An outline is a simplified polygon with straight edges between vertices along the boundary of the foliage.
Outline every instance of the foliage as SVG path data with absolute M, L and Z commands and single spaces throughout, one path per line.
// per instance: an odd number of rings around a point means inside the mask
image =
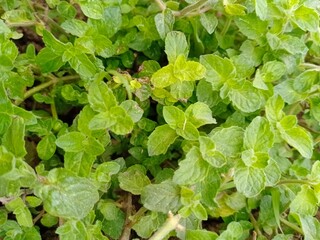
M 149 238 L 154 240 L 167 239 L 171 236 L 181 239 L 268 239 L 281 240 L 303 237 L 307 240 L 320 239 L 320 224 L 317 218 L 320 201 L 319 123 L 320 119 L 320 53 L 319 2 L 315 0 L 197 0 L 176 1 L 118 0 L 100 1 L 78 0 L 71 1 L 55 0 L 38 1 L 22 0 L 0 0 L 0 41 L 0 239 L 47 239 L 53 234 L 62 240 L 117 239 Z

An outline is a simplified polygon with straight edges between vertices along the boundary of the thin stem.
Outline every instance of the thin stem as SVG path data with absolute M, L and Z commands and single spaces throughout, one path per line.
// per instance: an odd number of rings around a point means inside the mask
M 41 220 L 41 217 L 45 214 L 45 210 L 43 210 L 45 209 L 41 210 L 37 216 L 33 219 L 33 224 L 35 224 L 40 218 Z
M 181 228 L 182 226 L 178 224 L 181 218 L 180 214 L 174 215 L 170 212 L 169 211 L 168 218 L 164 224 L 149 240 L 161 240 L 165 238 L 171 231 L 177 228 Z
M 58 119 L 58 117 L 55 101 L 53 96 L 53 102 L 51 104 L 51 111 L 53 119 Z
M 279 218 L 282 223 L 294 230 L 302 235 L 304 235 L 303 230 L 295 224 L 290 222 L 285 219 L 281 217 Z
M 24 100 L 16 101 L 16 105 L 18 105 L 22 102 L 36 93 L 44 89 L 61 81 L 68 81 L 72 80 L 79 79 L 79 76 L 77 75 L 66 76 L 64 77 L 58 78 L 52 75 L 48 77 L 52 80 L 45 82 L 39 85 L 32 88 L 25 92 L 23 99 Z
M 253 213 L 249 212 L 249 217 L 254 228 L 256 233 L 258 236 L 262 236 L 262 234 L 259 228 L 258 224 L 256 220 L 252 214 Z
M 33 26 L 37 24 L 37 22 L 33 21 L 29 21 L 27 22 L 11 23 L 10 22 L 8 23 L 5 24 L 10 28 L 15 27 L 28 27 Z
M 197 11 L 199 9 L 209 1 L 206 0 L 199 0 L 199 1 L 186 7 L 179 11 L 174 13 L 174 15 L 181 17 L 183 17 L 194 11 Z
M 221 185 L 219 189 L 220 192 L 226 190 L 230 189 L 235 188 L 235 184 L 232 180 L 231 182 L 228 182 Z
M 226 22 L 224 26 L 224 27 L 221 32 L 221 36 L 225 36 L 225 35 L 228 31 L 231 24 L 232 20 L 231 18 L 227 18 Z
M 314 70 L 316 71 L 320 71 L 320 66 L 310 63 L 303 63 L 299 65 L 301 67 Z
M 308 180 L 292 179 L 285 179 L 280 181 L 276 184 L 278 185 L 289 184 L 302 184 L 313 185 L 313 183 Z
M 130 224 L 130 217 L 132 213 L 132 197 L 131 193 L 128 193 L 127 195 L 126 204 L 125 202 L 126 208 L 126 219 L 124 228 L 122 232 L 122 234 L 119 239 L 122 240 L 129 240 L 131 235 L 131 228 L 132 226 Z
M 162 11 L 166 9 L 166 7 L 165 3 L 161 0 L 155 0 L 155 1 L 158 5 Z
M 140 220 L 140 219 L 145 213 L 146 212 L 149 210 L 144 207 L 141 207 L 134 215 L 130 216 L 130 227 L 131 227 Z

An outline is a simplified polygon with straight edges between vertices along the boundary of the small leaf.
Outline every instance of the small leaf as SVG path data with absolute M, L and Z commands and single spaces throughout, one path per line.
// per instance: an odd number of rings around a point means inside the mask
M 141 108 L 138 103 L 132 100 L 126 100 L 121 103 L 120 106 L 124 108 L 124 109 L 127 113 L 132 119 L 134 123 L 138 122 L 141 118 L 143 114 L 143 110 Z
M 165 124 L 166 125 L 159 126 L 152 132 L 148 139 L 148 152 L 150 156 L 158 155 L 166 153 L 170 145 L 175 141 L 178 136 L 175 131 L 169 125 Z M 161 139 L 161 141 L 158 140 Z
M 216 121 L 212 116 L 212 112 L 208 105 L 204 103 L 200 102 L 196 102 L 188 107 L 185 112 L 186 118 L 197 128 L 207 124 L 214 124 L 217 122 Z
M 82 221 L 70 220 L 57 228 L 56 232 L 59 236 L 59 239 L 64 240 L 68 240 L 74 238 L 78 239 L 79 240 L 86 240 L 87 238 L 87 231 L 86 227 Z
M 300 220 L 302 229 L 304 234 L 305 240 L 314 240 L 318 238 L 319 235 L 320 237 L 320 224 L 317 218 L 314 217 L 309 215 L 301 215 L 299 216 Z
M 66 152 L 64 156 L 64 165 L 65 169 L 67 169 L 71 171 L 77 175 L 81 177 L 88 177 L 91 171 L 92 167 L 93 164 L 96 158 L 95 156 L 90 154 L 83 151 L 79 152 Z
M 204 160 L 206 161 L 211 165 L 218 168 L 223 166 L 227 161 L 224 155 L 221 153 L 215 150 L 215 145 L 213 141 L 209 138 L 207 137 L 201 136 L 199 137 L 200 149 L 201 153 Z
M 167 34 L 165 41 L 165 51 L 167 55 L 169 63 L 174 63 L 178 57 L 179 55 L 183 55 L 186 59 L 188 56 L 189 50 L 186 38 L 183 32 L 173 31 Z
M 304 5 L 302 5 L 294 11 L 294 16 L 293 20 L 302 30 L 307 31 L 314 32 L 318 31 L 319 25 L 319 16 L 315 9 L 309 8 Z
M 46 73 L 58 71 L 65 63 L 62 61 L 62 57 L 51 49 L 47 47 L 43 48 L 42 48 L 36 58 L 36 62 L 40 68 L 43 73 Z
M 180 190 L 179 186 L 169 180 L 168 180 L 158 184 L 151 184 L 145 187 L 141 195 L 141 200 L 143 204 L 144 207 L 152 211 L 161 212 L 166 214 L 170 211 L 174 212 L 178 210 L 179 209 L 181 205 L 180 200 Z
M 13 211 L 13 213 L 16 217 L 17 221 L 18 222 L 20 226 L 29 227 L 30 229 L 33 225 L 32 215 L 31 215 L 30 211 L 21 198 L 17 198 L 13 200 L 6 204 L 6 208 L 10 211 Z
M 213 240 L 217 239 L 218 235 L 214 232 L 205 230 L 191 230 L 187 229 L 186 234 L 186 239 L 191 240 Z
M 178 108 L 174 106 L 164 106 L 163 109 L 163 116 L 165 120 L 171 128 L 176 129 L 183 125 L 186 121 L 185 115 L 183 111 Z
M 146 175 L 146 169 L 141 165 L 134 165 L 130 167 L 124 172 L 119 174 L 118 178 L 120 185 L 121 188 L 126 191 L 130 192 L 135 195 L 140 195 L 145 187 L 151 183 L 149 179 Z
M 157 71 L 152 75 L 151 81 L 153 85 L 157 88 L 164 88 L 169 86 L 177 82 L 178 82 L 178 80 L 174 75 L 174 67 L 172 64 L 166 65 L 168 66 L 163 67 Z
M 88 92 L 89 92 L 88 96 L 88 100 L 92 109 L 98 112 L 104 112 L 108 111 L 113 107 L 117 105 L 117 102 L 115 97 L 113 93 L 106 84 L 107 83 L 101 82 L 95 82 L 90 85 Z
M 301 191 L 297 194 L 293 200 L 290 205 L 290 211 L 298 214 L 314 216 L 317 212 L 318 206 L 317 207 L 318 200 L 312 188 L 308 186 L 304 185 L 301 187 Z
M 47 183 L 42 185 L 37 186 L 35 190 L 35 195 L 42 199 L 44 204 L 44 209 L 49 213 L 54 216 L 61 217 L 68 219 L 72 218 L 77 219 L 81 219 L 88 215 L 93 208 L 94 204 L 99 200 L 99 194 L 95 185 L 89 179 L 76 176 L 74 176 L 68 171 L 64 169 L 57 168 L 50 171 L 47 179 Z
M 215 30 L 218 24 L 218 20 L 215 14 L 207 12 L 208 13 L 204 13 L 200 14 L 200 20 L 201 24 L 206 30 L 209 34 L 212 34 Z
M 198 80 L 204 77 L 205 75 L 206 70 L 204 66 L 197 62 L 193 61 L 187 61 L 185 56 L 183 55 L 179 55 L 176 59 L 174 63 L 174 67 L 173 72 L 174 70 L 174 76 L 181 81 L 193 81 Z
M 252 149 L 259 152 L 266 152 L 272 147 L 274 135 L 271 129 L 271 127 L 269 123 L 265 118 L 261 117 L 255 117 L 246 129 L 244 135 L 244 146 L 248 149 Z
M 84 146 L 83 142 L 85 141 L 86 137 L 85 135 L 79 132 L 70 132 L 58 137 L 56 141 L 56 145 L 64 150 L 64 151 L 69 152 L 79 152 L 83 151 Z
M 173 26 L 175 21 L 175 18 L 172 12 L 169 8 L 166 8 L 162 13 L 158 13 L 154 18 L 157 30 L 161 38 L 161 39 L 165 39 L 165 38 L 167 34 L 168 33 L 173 30 Z
M 257 16 L 262 20 L 266 20 L 268 16 L 268 4 L 267 0 L 256 0 L 255 3 L 255 8 Z
M 20 117 L 14 117 L 12 120 L 11 125 L 10 125 L 5 133 L 2 138 L 2 145 L 7 148 L 6 149 L 12 153 L 17 157 L 24 157 L 27 153 L 26 149 L 25 148 L 25 139 L 24 141 L 25 133 L 25 127 L 24 120 Z
M 175 172 L 173 177 L 173 181 L 176 183 L 180 185 L 194 184 L 201 181 L 202 180 L 207 176 L 209 168 L 209 166 L 207 162 L 203 160 L 200 151 L 197 147 L 193 147 L 187 154 L 185 159 L 179 162 L 179 167 Z
M 56 143 L 55 145 L 56 137 L 51 133 L 42 138 L 38 144 L 37 146 L 37 150 L 39 158 L 43 160 L 49 160 L 54 154 L 56 150 Z
M 234 179 L 234 181 L 236 185 L 237 190 L 241 193 L 242 193 L 247 197 L 254 197 L 258 195 L 265 187 L 265 176 L 263 170 L 257 168 L 249 167 L 238 167 L 235 172 Z

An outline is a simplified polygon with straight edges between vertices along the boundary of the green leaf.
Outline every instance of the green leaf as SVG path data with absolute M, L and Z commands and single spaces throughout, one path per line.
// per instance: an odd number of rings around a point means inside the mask
M 265 107 L 266 115 L 267 119 L 272 123 L 275 123 L 279 121 L 283 118 L 284 114 L 285 113 L 281 110 L 284 108 L 284 102 L 282 98 L 278 95 L 273 95 L 275 96 L 270 97 L 267 102 Z
M 132 119 L 134 123 L 138 122 L 141 118 L 144 112 L 141 108 L 138 103 L 132 100 L 125 100 L 127 101 L 123 101 L 120 105 Z
M 214 232 L 209 231 L 205 230 L 193 230 L 187 229 L 186 234 L 186 239 L 191 240 L 213 240 L 217 239 L 218 235 Z
M 201 24 L 206 30 L 209 34 L 212 34 L 215 30 L 218 24 L 218 20 L 215 14 L 213 13 L 208 12 L 200 14 L 200 20 Z
M 79 37 L 83 36 L 89 28 L 89 26 L 83 21 L 76 19 L 69 19 L 67 20 L 61 24 L 61 26 L 66 32 L 76 36 Z
M 265 21 L 260 20 L 255 14 L 252 13 L 236 18 L 235 22 L 239 29 L 244 35 L 250 39 L 257 40 L 259 41 L 262 37 L 264 37 L 267 31 L 268 27 L 267 28 L 268 23 Z
M 231 126 L 233 127 L 219 129 L 219 130 L 212 133 L 211 133 L 209 137 L 214 141 L 216 148 L 216 150 L 220 152 L 227 157 L 235 157 L 240 155 L 243 143 L 244 132 L 242 128 L 235 126 Z M 232 141 L 229 140 L 232 139 Z
M 83 151 L 84 144 L 82 143 L 86 140 L 86 136 L 82 133 L 78 132 L 70 132 L 58 137 L 56 141 L 56 145 L 64 150 L 64 151 L 69 152 L 79 152 Z
M 109 38 L 113 36 L 120 28 L 122 23 L 122 19 L 121 8 L 118 6 L 108 6 L 108 7 L 104 9 L 103 15 L 103 19 L 104 23 L 106 23 L 108 27 L 106 28 L 106 32 L 103 33 Z
M 129 167 L 126 171 L 119 174 L 118 178 L 120 185 L 121 189 L 130 192 L 135 195 L 140 195 L 145 187 L 151 183 L 149 179 L 146 175 L 146 169 L 141 165 L 134 165 L 130 167 Z
M 80 5 L 81 9 L 84 14 L 85 15 L 90 18 L 95 19 L 101 19 L 103 16 L 104 6 L 103 2 L 99 2 L 93 1 L 95 2 L 87 1 L 82 1 Z
M 44 30 L 43 33 L 43 40 L 46 46 L 52 50 L 55 53 L 60 56 L 62 56 L 62 55 L 67 48 L 68 47 L 67 44 L 65 44 L 58 40 L 53 36 L 53 34 L 46 30 Z
M 203 159 L 200 151 L 198 147 L 193 147 L 187 154 L 185 159 L 179 162 L 179 167 L 175 172 L 173 177 L 173 181 L 178 184 L 180 185 L 185 184 L 183 185 L 194 184 L 203 180 L 207 175 L 210 168 L 209 167 L 208 163 Z
M 188 81 L 180 81 L 170 85 L 170 94 L 175 98 L 180 100 L 184 100 L 188 99 L 193 96 L 192 95 L 194 90 L 194 82 Z
M 226 13 L 232 15 L 236 16 L 239 15 L 239 16 L 241 15 L 245 15 L 245 13 L 246 7 L 240 4 L 237 4 L 229 3 L 224 6 Z
M 25 127 L 24 120 L 20 117 L 14 117 L 12 120 L 11 125 L 10 125 L 5 133 L 2 138 L 2 144 L 6 149 L 12 153 L 17 157 L 24 157 L 27 153 L 26 149 L 25 148 L 25 139 L 24 141 L 25 133 Z
M 164 88 L 169 86 L 177 82 L 178 82 L 178 80 L 174 75 L 174 68 L 173 64 L 170 64 L 164 67 L 163 67 L 157 71 L 152 75 L 151 81 L 155 88 Z
M 183 55 L 186 59 L 188 57 L 189 49 L 186 38 L 183 32 L 173 31 L 167 34 L 165 41 L 165 52 L 167 55 L 167 56 L 169 63 L 174 63 L 178 57 L 179 55 Z
M 44 205 L 44 209 L 49 213 L 54 216 L 61 217 L 68 219 L 72 218 L 80 220 L 89 214 L 89 213 L 93 208 L 94 204 L 99 200 L 99 194 L 96 187 L 89 179 L 75 176 L 68 171 L 64 169 L 57 168 L 50 171 L 46 183 L 39 186 L 35 189 L 35 195 L 39 197 L 43 200 Z
M 299 93 L 310 91 L 313 86 L 314 86 L 315 82 L 318 82 L 319 78 L 319 74 L 318 71 L 311 70 L 307 70 L 296 77 L 293 82 L 293 88 Z
M 209 138 L 207 137 L 201 136 L 199 137 L 200 149 L 201 153 L 204 160 L 214 167 L 218 168 L 223 166 L 227 161 L 224 155 L 221 153 L 215 150 L 215 145 L 213 141 Z
M 42 49 L 41 49 L 39 53 L 36 58 L 36 62 L 40 68 L 43 73 L 46 73 L 58 71 L 65 63 L 62 60 L 62 59 L 61 55 L 57 53 L 53 50 L 50 48 L 46 47 Z
M 247 113 L 253 112 L 257 110 L 262 106 L 263 102 L 262 98 L 260 94 L 257 89 L 252 86 L 251 82 L 247 81 L 245 81 L 241 86 L 240 88 L 234 88 L 230 89 L 229 97 L 233 104 L 240 110 L 244 112 L 249 112 Z
M 285 116 L 278 124 L 277 122 L 277 127 L 280 132 L 282 138 L 289 144 L 298 150 L 301 155 L 306 158 L 311 158 L 313 153 L 313 142 L 311 134 L 303 128 L 299 126 L 296 126 L 296 117 L 289 115 L 290 116 Z
M 166 218 L 166 215 L 159 213 L 155 212 L 151 212 L 153 213 L 144 216 L 140 218 L 138 222 L 135 224 L 134 224 L 133 228 L 138 235 L 143 238 L 150 238 L 153 232 L 157 229 L 162 225 Z
M 274 135 L 271 129 L 271 127 L 267 119 L 257 116 L 259 117 L 254 118 L 246 129 L 244 135 L 244 147 L 248 149 L 252 149 L 258 152 L 268 152 L 268 150 L 272 147 L 273 143 Z
M 120 106 L 116 106 L 111 109 L 112 117 L 115 119 L 116 123 L 117 124 L 111 125 L 109 129 L 116 134 L 121 135 L 125 135 L 130 133 L 133 129 L 134 123 L 132 119 L 127 113 L 124 108 L 123 108 Z
M 117 123 L 117 122 L 114 115 L 110 112 L 102 112 L 94 116 L 93 117 L 90 121 L 89 124 L 89 129 L 92 130 L 101 130 L 109 128 Z
M 86 227 L 82 221 L 70 220 L 58 227 L 56 231 L 56 232 L 59 236 L 59 239 L 64 240 L 70 240 L 75 238 L 79 240 L 84 240 L 88 239 L 87 236 L 87 231 Z
M 65 1 L 62 1 L 57 5 L 57 9 L 58 13 L 66 18 L 73 18 L 75 17 L 77 12 L 75 8 L 69 3 Z
M 56 150 L 56 143 L 55 145 L 56 137 L 51 133 L 42 138 L 38 144 L 37 146 L 37 150 L 39 158 L 43 160 L 49 160 L 54 154 Z
M 111 176 L 118 173 L 120 171 L 120 167 L 121 167 L 118 162 L 113 161 L 111 162 L 106 162 L 102 163 L 96 168 L 95 175 L 96 180 L 101 183 L 107 183 L 111 181 Z
M 117 105 L 117 102 L 115 97 L 110 88 L 105 83 L 101 81 L 102 82 L 95 82 L 91 84 L 88 90 L 88 100 L 92 109 L 98 112 L 104 112 L 108 111 L 113 107 Z
M 16 198 L 5 205 L 8 210 L 14 212 L 12 213 L 16 216 L 17 222 L 18 222 L 20 226 L 28 227 L 32 227 L 33 225 L 33 221 L 32 216 L 28 208 L 25 204 L 23 200 L 20 198 Z
M 317 204 L 318 200 L 312 188 L 306 185 L 302 185 L 300 193 L 299 191 L 298 193 L 290 204 L 290 212 L 292 212 L 303 215 L 307 215 L 314 216 L 316 213 L 318 208 Z
M 9 113 L 9 114 L 13 112 L 13 105 L 9 99 L 6 92 L 3 81 L 0 81 L 0 112 L 3 113 Z
M 239 167 L 235 170 L 234 179 L 235 184 L 238 191 L 243 194 L 247 197 L 254 197 L 258 195 L 265 187 L 265 176 L 263 170 L 257 168 L 242 166 L 244 167 Z
M 159 126 L 152 132 L 148 139 L 148 152 L 150 156 L 158 155 L 166 153 L 170 145 L 175 141 L 178 136 L 175 131 L 169 125 L 165 124 L 166 125 Z M 161 139 L 161 141 L 158 140 Z
M 268 4 L 267 0 L 256 0 L 255 3 L 255 10 L 258 17 L 262 20 L 267 20 L 268 14 Z
M 263 170 L 265 174 L 266 182 L 266 186 L 274 186 L 278 183 L 281 178 L 281 174 L 282 174 L 281 170 L 276 161 L 270 159 L 268 164 Z
M 0 136 L 1 136 L 6 132 L 8 128 L 11 124 L 12 122 L 12 118 L 9 114 L 5 113 L 0 113 Z
M 226 230 L 220 234 L 220 236 L 216 239 L 219 240 L 238 240 L 241 235 L 242 237 L 243 231 L 242 225 L 238 222 L 232 222 L 228 224 L 227 230 Z
M 206 69 L 205 79 L 212 84 L 213 90 L 219 90 L 226 81 L 235 77 L 236 75 L 236 70 L 233 64 L 230 60 L 226 58 L 222 58 L 216 55 L 211 54 L 209 55 L 201 55 L 200 58 L 200 62 Z
M 71 57 L 68 61 L 70 65 L 77 73 L 86 78 L 90 78 L 94 76 L 97 71 L 97 69 L 95 65 L 89 59 L 84 53 L 79 53 L 81 54 L 77 54 Z
M 184 112 L 178 108 L 174 106 L 164 106 L 163 109 L 163 116 L 165 120 L 172 129 L 176 129 L 182 126 L 186 122 L 186 118 Z
M 302 5 L 294 11 L 293 18 L 294 23 L 298 25 L 302 30 L 307 31 L 314 32 L 318 31 L 319 25 L 319 16 L 316 10 L 311 8 L 304 6 L 306 5 Z
M 178 55 L 174 63 L 174 67 L 173 72 L 174 70 L 174 76 L 181 81 L 193 81 L 198 80 L 204 77 L 205 75 L 206 70 L 204 66 L 197 62 L 193 61 L 187 61 L 185 56 L 183 55 Z
M 161 39 L 165 39 L 165 38 L 167 34 L 168 33 L 173 30 L 173 26 L 175 21 L 175 18 L 172 12 L 169 8 L 166 8 L 162 13 L 158 13 L 154 18 L 157 30 L 161 38 Z
M 181 205 L 180 200 L 180 187 L 171 181 L 167 180 L 159 184 L 151 184 L 145 187 L 141 195 L 141 200 L 144 207 L 152 211 L 161 212 L 166 214 L 170 211 L 175 212 L 179 209 Z
M 313 240 L 317 239 L 320 234 L 320 225 L 319 221 L 315 217 L 308 215 L 301 215 L 299 216 L 300 220 L 302 229 L 304 234 L 305 240 Z
M 212 112 L 208 105 L 204 103 L 200 102 L 195 102 L 197 103 L 192 104 L 186 109 L 185 114 L 186 117 L 188 121 L 189 121 L 197 128 L 207 124 L 214 124 L 217 122 L 216 121 L 212 116 Z
M 89 176 L 93 164 L 96 158 L 95 156 L 83 151 L 79 151 L 81 152 L 66 152 L 64 156 L 64 165 L 65 169 L 67 169 L 71 171 L 77 175 L 81 177 L 85 177 Z

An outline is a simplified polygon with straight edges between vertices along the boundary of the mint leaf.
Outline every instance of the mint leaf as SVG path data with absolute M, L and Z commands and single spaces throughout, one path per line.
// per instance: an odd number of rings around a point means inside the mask
M 43 160 L 47 160 L 51 158 L 54 154 L 56 150 L 56 143 L 55 145 L 56 137 L 51 133 L 42 138 L 38 144 L 37 147 L 38 156 Z
M 167 34 L 165 41 L 165 52 L 167 55 L 169 63 L 174 63 L 178 57 L 179 55 L 183 55 L 186 59 L 188 57 L 189 49 L 186 38 L 183 32 L 173 31 Z
M 85 177 L 89 176 L 93 164 L 95 160 L 95 156 L 90 154 L 86 152 L 80 151 L 82 152 L 66 152 L 64 156 L 64 167 L 77 175 L 81 177 Z
M 196 103 L 191 105 L 186 109 L 185 114 L 186 118 L 197 128 L 207 124 L 214 124 L 217 122 L 216 121 L 212 116 L 212 112 L 208 105 L 204 103 L 200 102 L 198 102 Z
M 173 72 L 174 70 L 174 76 L 181 81 L 193 81 L 198 80 L 204 77 L 206 71 L 205 67 L 200 64 L 200 63 L 192 61 L 187 61 L 186 57 L 183 55 L 178 55 L 174 63 L 174 67 Z
M 190 184 L 194 184 L 201 181 L 202 180 L 207 176 L 209 170 L 209 166 L 207 162 L 203 159 L 199 149 L 195 147 L 193 147 L 187 154 L 185 159 L 179 162 L 179 167 L 175 172 L 175 173 L 173 177 L 173 181 L 178 184 L 183 184 L 185 185 Z
M 163 116 L 165 120 L 172 129 L 176 129 L 184 125 L 186 122 L 187 121 L 185 115 L 183 111 L 178 108 L 174 106 L 165 106 L 163 109 Z
M 150 156 L 158 155 L 166 153 L 170 145 L 175 141 L 178 136 L 175 131 L 169 125 L 165 124 L 166 125 L 159 126 L 152 132 L 148 139 L 148 152 Z M 161 141 L 158 140 L 161 139 Z
M 301 190 L 295 197 L 291 203 L 290 206 L 291 211 L 298 214 L 305 215 L 309 215 L 313 216 L 316 212 L 318 207 L 317 206 L 318 200 L 313 190 L 309 187 L 305 185 L 301 186 Z
M 117 103 L 116 99 L 112 92 L 104 82 L 100 82 L 96 83 L 95 82 L 90 85 L 90 86 L 88 90 L 89 94 L 88 95 L 88 100 L 92 109 L 98 112 L 103 112 L 108 111 L 117 104 Z
M 254 197 L 258 195 L 265 187 L 265 176 L 263 170 L 257 168 L 251 167 L 241 166 L 243 167 L 238 167 L 235 171 L 234 179 L 236 186 L 237 190 L 241 193 L 242 193 L 247 197 Z
M 199 137 L 200 149 L 201 153 L 204 160 L 206 161 L 211 165 L 218 168 L 223 166 L 227 161 L 224 155 L 220 152 L 215 150 L 215 145 L 213 141 L 210 138 L 201 136 Z
M 166 39 L 165 38 L 167 34 L 168 33 L 173 30 L 173 26 L 175 21 L 175 19 L 171 10 L 167 8 L 161 13 L 159 13 L 154 17 L 157 30 L 159 34 L 162 39 Z
M 141 200 L 143 204 L 143 206 L 152 211 L 161 212 L 166 214 L 170 211 L 174 212 L 178 210 L 181 204 L 180 201 L 180 195 L 179 197 L 180 190 L 179 186 L 172 182 L 168 180 L 158 184 L 151 184 L 145 187 L 141 195 Z
M 54 216 L 59 216 L 68 219 L 72 218 L 77 219 L 81 219 L 88 215 L 92 209 L 94 205 L 99 199 L 99 195 L 96 186 L 88 179 L 80 177 L 74 176 L 69 172 L 63 169 L 55 169 L 50 171 L 47 180 L 49 184 L 43 184 L 38 186 L 34 194 L 43 200 L 45 210 L 49 213 Z
M 124 190 L 128 191 L 135 195 L 140 195 L 145 187 L 151 183 L 149 179 L 146 175 L 146 170 L 143 166 L 139 165 L 134 165 L 130 167 L 124 172 L 119 174 L 118 178 L 120 185 L 120 187 Z
M 299 126 L 296 126 L 296 120 L 297 119 L 292 116 L 285 116 L 278 124 L 277 122 L 277 127 L 281 134 L 281 136 L 287 143 L 296 148 L 303 157 L 307 158 L 311 158 L 311 157 L 313 153 L 313 142 L 311 134 L 308 132 L 303 128 Z
M 314 9 L 306 7 L 305 5 L 302 5 L 294 11 L 293 19 L 294 23 L 298 25 L 302 30 L 307 31 L 313 32 L 318 31 L 319 25 L 319 16 L 317 12 Z

